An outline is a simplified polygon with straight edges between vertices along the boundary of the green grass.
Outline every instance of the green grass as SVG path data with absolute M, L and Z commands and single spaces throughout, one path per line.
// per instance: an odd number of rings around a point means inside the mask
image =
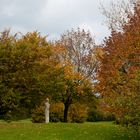
M 0 140 L 140 140 L 140 137 L 133 132 L 122 127 L 118 125 L 113 124 L 113 122 L 106 122 L 86 123 L 81 124 L 63 123 L 59 123 L 39 124 L 35 124 L 31 123 L 28 119 L 28 121 L 23 121 L 7 123 L 3 121 L 0 121 Z

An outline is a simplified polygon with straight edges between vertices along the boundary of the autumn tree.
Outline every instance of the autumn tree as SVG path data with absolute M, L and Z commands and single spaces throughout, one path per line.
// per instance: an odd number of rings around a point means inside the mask
M 20 34 L 12 35 L 11 36 L 10 31 L 5 31 L 1 33 L 0 40 L 0 106 L 1 110 L 0 111 L 1 115 L 6 115 L 6 116 L 13 113 L 16 114 L 15 112 L 29 114 L 33 108 L 41 102 L 46 95 L 46 92 L 51 89 L 44 87 L 44 83 L 47 85 L 48 81 L 51 79 L 49 73 L 54 67 L 52 66 L 56 64 L 54 63 L 50 63 L 50 59 L 51 53 L 50 45 L 46 42 L 46 38 L 41 36 L 38 32 L 28 33 L 24 35 L 18 35 Z M 47 76 L 47 80 L 43 81 L 42 75 L 48 72 Z
M 94 77 L 98 62 L 96 58 L 96 48 L 97 48 L 95 44 L 94 40 L 89 31 L 86 32 L 83 28 L 82 31 L 79 27 L 77 30 L 72 29 L 71 31 L 67 31 L 66 33 L 62 34 L 60 40 L 57 42 L 59 43 L 63 46 L 64 46 L 67 51 L 67 57 L 66 55 L 64 59 L 66 62 L 66 59 L 72 63 L 75 67 L 74 71 L 79 72 L 84 75 L 85 78 L 89 78 Z
M 140 110 L 139 105 L 140 97 L 139 93 L 140 93 L 139 83 L 140 84 L 139 78 L 140 64 L 140 44 L 139 46 L 140 38 L 139 34 L 140 32 L 140 7 L 138 3 L 134 3 L 134 13 L 130 16 L 128 12 L 129 18 L 128 23 L 124 23 L 121 32 L 119 32 L 116 30 L 112 30 L 112 33 L 110 37 L 106 39 L 104 44 L 103 47 L 104 54 L 103 55 L 100 59 L 101 60 L 101 64 L 99 68 L 98 79 L 99 82 L 97 88 L 99 93 L 101 93 L 102 97 L 105 99 L 106 105 L 105 104 L 106 109 L 114 113 L 119 122 L 125 124 L 129 124 L 135 126 L 139 126 L 140 118 L 140 113 L 139 115 Z
M 64 71 L 63 80 L 64 78 L 64 88 L 60 94 L 59 95 L 60 101 L 64 103 L 64 122 L 67 122 L 67 118 L 70 105 L 81 100 L 85 99 L 85 102 L 90 99 L 96 101 L 92 98 L 94 98 L 93 89 L 93 81 L 95 77 L 96 73 L 96 70 L 98 63 L 95 52 L 96 46 L 92 37 L 90 33 L 83 30 L 78 29 L 74 31 L 73 29 L 70 31 L 68 31 L 62 35 L 60 40 L 56 42 L 56 51 L 58 48 L 62 51 L 56 55 L 58 57 L 56 58 L 60 60 L 61 69 L 62 67 Z

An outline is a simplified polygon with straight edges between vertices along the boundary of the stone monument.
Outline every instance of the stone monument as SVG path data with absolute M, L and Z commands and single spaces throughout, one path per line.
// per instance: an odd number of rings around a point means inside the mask
M 49 123 L 49 110 L 50 106 L 49 102 L 49 98 L 46 98 L 45 105 L 45 123 Z

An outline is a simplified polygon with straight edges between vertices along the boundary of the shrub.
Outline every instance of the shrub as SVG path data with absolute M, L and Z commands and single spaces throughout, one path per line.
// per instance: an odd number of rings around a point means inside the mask
M 129 128 L 133 128 L 131 129 L 138 131 L 136 132 L 140 133 L 140 114 L 136 113 L 138 114 L 130 114 L 132 115 L 128 114 L 127 115 L 120 117 L 116 117 L 116 121 L 115 122 L 116 124 L 120 124 Z
M 76 103 L 77 104 L 73 104 L 70 106 L 69 117 L 69 121 L 71 122 L 82 123 L 86 121 L 87 117 L 87 106 L 82 104 Z
M 55 103 L 51 105 L 50 110 L 50 122 L 58 122 L 63 121 L 63 117 L 64 105 L 61 103 Z
M 38 107 L 32 111 L 32 122 L 35 123 L 41 123 L 45 122 L 45 116 L 44 109 L 45 111 L 45 106 L 40 106 Z
M 30 117 L 30 113 L 29 113 L 28 109 L 22 108 L 15 108 L 17 109 L 12 109 L 10 110 L 9 108 L 9 111 L 5 112 L 2 114 L 1 113 L 1 118 L 0 119 L 3 119 L 8 122 L 12 121 L 16 121 L 29 118 Z
M 88 112 L 88 116 L 87 121 L 92 122 L 103 120 L 103 115 L 101 113 L 94 109 L 95 110 L 91 110 Z
M 108 112 L 105 112 L 99 111 L 96 109 L 91 109 L 93 110 L 89 110 L 88 115 L 87 121 L 91 122 L 102 121 L 114 121 L 115 120 L 115 116 L 112 114 Z

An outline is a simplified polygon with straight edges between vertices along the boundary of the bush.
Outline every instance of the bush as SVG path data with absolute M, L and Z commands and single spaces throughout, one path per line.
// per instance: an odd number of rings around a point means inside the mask
M 128 114 L 122 117 L 116 117 L 116 121 L 115 122 L 116 124 L 120 124 L 129 128 L 133 128 L 131 129 L 135 130 L 140 133 L 140 114 L 131 114 L 133 115 Z
M 0 117 L 2 117 L 0 119 L 3 119 L 8 122 L 12 121 L 16 121 L 26 119 L 30 117 L 30 115 L 28 109 L 22 108 L 15 108 L 17 109 L 12 109 L 10 110 L 9 108 L 9 111 L 5 111 L 3 114 L 2 113 Z
M 50 122 L 59 122 L 63 121 L 63 117 L 64 105 L 61 103 L 55 103 L 51 105 L 50 110 Z
M 77 104 L 72 104 L 70 107 L 69 114 L 68 118 L 70 122 L 82 123 L 86 121 L 87 117 L 87 106 L 82 104 L 76 103 Z
M 45 106 L 40 106 L 38 107 L 32 111 L 32 122 L 35 123 L 44 123 L 45 121 L 45 115 L 44 111 L 45 113 L 44 109 L 45 111 Z
M 88 115 L 87 121 L 91 122 L 102 121 L 114 121 L 115 120 L 115 116 L 112 114 L 108 112 L 105 112 L 99 111 L 96 109 L 91 109 L 93 110 L 89 110 Z
M 98 121 L 103 120 L 103 115 L 99 112 L 96 110 L 92 110 L 88 112 L 88 116 L 87 121 L 91 122 L 95 122 Z

